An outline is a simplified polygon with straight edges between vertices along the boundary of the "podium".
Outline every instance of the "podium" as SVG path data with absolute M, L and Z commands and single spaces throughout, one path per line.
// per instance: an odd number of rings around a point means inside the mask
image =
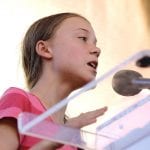
M 69 97 L 64 99 L 59 103 L 54 106 L 42 114 L 38 116 L 36 114 L 32 114 L 28 112 L 20 113 L 18 120 L 18 128 L 20 133 L 27 135 L 65 144 L 76 146 L 84 149 L 91 150 L 121 150 L 125 149 L 130 150 L 148 150 L 150 146 L 150 89 L 144 89 L 139 93 L 133 96 L 124 96 L 120 95 L 113 90 L 111 84 L 112 79 L 115 73 L 120 70 L 129 69 L 137 71 L 145 77 L 149 78 L 150 74 L 150 69 L 147 75 L 144 74 L 145 71 L 143 69 L 139 69 L 135 64 L 136 61 L 145 56 L 150 56 L 150 50 L 145 50 L 137 53 L 129 57 L 95 80 L 89 83 L 79 90 L 74 93 Z M 95 94 L 95 93 L 99 92 L 102 99 L 107 99 L 109 98 L 114 99 L 114 104 L 124 101 L 127 104 L 120 108 L 120 110 L 108 118 L 103 122 L 96 124 L 95 132 L 91 132 L 87 130 L 81 129 L 72 128 L 67 126 L 49 122 L 46 118 L 63 107 L 68 104 L 68 102 L 74 101 L 80 97 L 85 98 L 83 93 L 87 92 L 95 86 L 96 88 L 89 98 L 92 98 Z M 108 92 L 102 92 L 106 90 Z

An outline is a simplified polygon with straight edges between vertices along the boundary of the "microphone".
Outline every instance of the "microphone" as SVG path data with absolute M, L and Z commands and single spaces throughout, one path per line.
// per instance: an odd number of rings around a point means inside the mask
M 141 74 L 135 71 L 131 70 L 121 70 L 117 72 L 113 77 L 112 82 L 112 86 L 115 91 L 119 94 L 125 96 L 132 96 L 137 94 L 143 89 L 150 89 L 150 78 L 143 78 Z

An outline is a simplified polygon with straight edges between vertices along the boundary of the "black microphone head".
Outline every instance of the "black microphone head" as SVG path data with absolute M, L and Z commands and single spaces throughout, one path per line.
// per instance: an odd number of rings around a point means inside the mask
M 122 71 L 118 71 L 113 77 L 112 82 L 112 86 L 115 91 L 119 94 L 125 96 L 132 96 L 137 94 L 143 89 L 139 89 L 136 85 L 135 86 L 132 82 L 133 79 L 137 79 L 141 77 L 142 77 L 142 75 L 135 71 L 131 70 L 120 70 Z

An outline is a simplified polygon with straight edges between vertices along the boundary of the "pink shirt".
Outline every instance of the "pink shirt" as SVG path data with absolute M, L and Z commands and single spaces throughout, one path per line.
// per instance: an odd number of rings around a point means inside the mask
M 17 88 L 14 87 L 10 88 L 5 92 L 1 98 L 0 103 L 0 119 L 7 117 L 11 117 L 17 119 L 19 114 L 22 112 L 29 112 L 35 114 L 40 114 L 44 112 L 46 110 L 38 98 L 34 95 L 30 93 L 24 91 L 24 90 Z M 20 133 L 20 150 L 27 150 L 35 144 L 41 141 L 41 139 L 25 135 L 21 135 Z M 77 150 L 77 148 L 68 145 L 64 145 L 61 149 L 60 147 L 59 150 Z M 54 122 L 53 121 L 50 117 L 49 120 L 50 121 Z

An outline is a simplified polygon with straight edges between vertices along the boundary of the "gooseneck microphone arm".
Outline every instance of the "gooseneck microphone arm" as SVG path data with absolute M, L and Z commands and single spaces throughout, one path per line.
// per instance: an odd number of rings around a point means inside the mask
M 139 79 L 134 79 L 131 81 L 133 85 L 134 84 L 138 86 L 138 88 L 143 89 L 147 89 L 145 88 L 150 89 L 150 79 L 148 78 L 137 78 Z

